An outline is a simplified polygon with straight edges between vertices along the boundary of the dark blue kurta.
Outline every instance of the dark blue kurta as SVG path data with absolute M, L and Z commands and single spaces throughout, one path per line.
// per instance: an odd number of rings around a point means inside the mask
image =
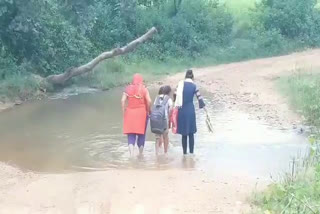
M 178 117 L 178 128 L 177 133 L 186 136 L 190 134 L 194 134 L 197 132 L 196 119 L 195 109 L 193 101 L 195 95 L 197 96 L 199 103 L 199 107 L 201 108 L 205 107 L 205 105 L 201 96 L 200 95 L 198 90 L 195 84 L 191 82 L 184 82 L 183 97 L 183 104 L 181 108 L 179 108 Z

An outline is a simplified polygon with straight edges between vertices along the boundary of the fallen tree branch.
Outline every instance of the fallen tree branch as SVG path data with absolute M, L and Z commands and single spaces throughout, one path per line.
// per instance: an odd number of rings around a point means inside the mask
M 110 51 L 104 52 L 86 64 L 79 67 L 73 67 L 68 69 L 68 70 L 61 74 L 55 75 L 51 75 L 45 78 L 46 81 L 54 85 L 64 85 L 67 81 L 76 76 L 78 76 L 87 73 L 91 71 L 101 62 L 107 59 L 115 57 L 120 55 L 124 55 L 130 52 L 131 52 L 137 48 L 137 46 L 143 43 L 152 37 L 157 31 L 156 27 L 152 27 L 147 33 L 133 41 L 123 47 L 119 48 L 116 48 Z

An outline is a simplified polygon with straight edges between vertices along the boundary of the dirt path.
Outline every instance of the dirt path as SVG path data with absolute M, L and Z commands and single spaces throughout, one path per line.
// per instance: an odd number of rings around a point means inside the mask
M 320 49 L 316 49 L 284 56 L 262 59 L 254 60 L 211 67 L 194 69 L 196 81 L 204 89 L 213 93 L 214 99 L 218 102 L 222 103 L 228 108 L 241 110 L 246 112 L 256 119 L 263 120 L 275 126 L 291 129 L 294 125 L 301 124 L 301 118 L 291 110 L 286 99 L 279 94 L 273 81 L 280 77 L 300 72 L 318 72 L 320 65 Z M 166 79 L 173 85 L 182 78 L 184 74 L 179 74 Z
M 159 171 L 145 170 L 113 170 L 101 172 L 59 174 L 38 174 L 30 172 L 26 173 L 2 163 L 0 167 L 0 213 L 35 214 L 41 213 L 64 214 L 77 213 L 82 214 L 104 214 L 108 213 L 117 214 L 137 213 L 154 214 L 170 214 L 191 213 L 200 214 L 215 213 L 230 214 L 243 213 L 250 208 L 246 199 L 256 187 L 263 187 L 263 181 L 258 181 L 254 178 L 247 175 L 230 175 L 222 172 L 213 176 L 204 171 L 198 170 L 183 170 L 175 169 Z M 303 67 L 316 68 L 320 67 L 320 50 L 313 50 L 286 56 L 257 60 L 205 68 L 195 69 L 196 78 L 201 87 L 213 93 L 214 99 L 229 109 L 247 112 L 251 117 L 261 119 L 279 127 L 290 128 L 295 124 L 300 124 L 300 118 L 291 111 L 286 102 L 275 90 L 273 80 L 280 76 L 289 74 L 296 68 Z M 174 86 L 184 75 L 179 74 L 167 78 L 166 82 L 170 82 Z M 185 165 L 192 165 L 192 159 L 187 159 Z

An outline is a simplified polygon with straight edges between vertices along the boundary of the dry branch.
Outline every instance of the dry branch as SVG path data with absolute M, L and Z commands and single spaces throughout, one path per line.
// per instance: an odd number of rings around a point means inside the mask
M 110 51 L 104 52 L 86 64 L 79 67 L 69 68 L 68 70 L 61 74 L 55 75 L 51 75 L 46 78 L 46 82 L 56 85 L 64 85 L 67 81 L 76 76 L 78 76 L 87 73 L 91 71 L 101 62 L 107 59 L 115 57 L 120 55 L 124 55 L 130 52 L 131 52 L 137 48 L 137 46 L 143 43 L 152 37 L 157 31 L 156 27 L 152 27 L 147 33 L 126 45 L 126 46 L 120 48 L 116 48 Z

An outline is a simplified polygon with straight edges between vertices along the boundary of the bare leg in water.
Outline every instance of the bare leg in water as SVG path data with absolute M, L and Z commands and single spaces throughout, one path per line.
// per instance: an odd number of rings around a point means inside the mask
M 164 153 L 167 154 L 168 153 L 169 141 L 169 137 L 168 133 L 164 133 L 163 137 L 164 147 Z
M 160 136 L 156 136 L 156 142 L 155 146 L 156 156 L 160 155 L 159 154 L 159 151 L 161 147 L 163 140 L 163 139 L 162 135 L 158 135 Z
M 134 156 L 134 145 L 131 145 L 130 143 L 129 148 L 130 158 L 133 158 Z

